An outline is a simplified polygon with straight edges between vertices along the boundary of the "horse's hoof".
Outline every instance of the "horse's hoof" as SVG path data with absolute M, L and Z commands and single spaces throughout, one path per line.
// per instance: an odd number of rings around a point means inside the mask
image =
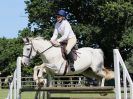
M 44 83 L 43 82 L 39 82 L 38 85 L 39 87 L 43 87 L 44 85 Z

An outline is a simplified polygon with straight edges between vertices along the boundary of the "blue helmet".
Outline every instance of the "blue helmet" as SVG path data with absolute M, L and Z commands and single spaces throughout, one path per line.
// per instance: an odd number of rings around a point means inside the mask
M 67 14 L 66 13 L 64 10 L 59 10 L 57 14 L 58 15 L 65 17 L 66 17 Z

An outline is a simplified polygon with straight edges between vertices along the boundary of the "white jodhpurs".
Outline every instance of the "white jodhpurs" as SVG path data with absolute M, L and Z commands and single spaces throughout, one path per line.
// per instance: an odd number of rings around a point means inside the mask
M 76 37 L 73 37 L 69 39 L 68 40 L 66 48 L 66 50 L 67 56 L 69 54 L 71 50 L 77 42 L 77 41 Z

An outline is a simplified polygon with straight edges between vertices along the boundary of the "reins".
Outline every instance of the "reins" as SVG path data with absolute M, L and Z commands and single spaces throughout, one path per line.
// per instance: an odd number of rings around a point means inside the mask
M 45 50 L 38 54 L 41 54 L 45 52 L 51 48 L 53 47 L 53 45 L 51 46 Z

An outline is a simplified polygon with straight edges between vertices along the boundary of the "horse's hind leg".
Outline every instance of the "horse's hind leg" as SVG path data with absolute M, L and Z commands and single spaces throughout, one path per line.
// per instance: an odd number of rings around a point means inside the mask
M 101 87 L 104 87 L 105 82 L 105 78 L 102 78 Z
M 98 85 L 102 87 L 104 87 L 104 84 L 105 80 L 104 76 L 100 75 L 102 74 L 99 75 L 99 73 L 95 71 L 94 71 L 91 69 L 87 69 L 87 70 L 83 72 L 83 75 L 87 76 L 85 77 L 96 78 L 98 81 Z
M 107 80 L 113 79 L 114 77 L 114 72 L 111 70 L 104 68 L 103 68 L 98 71 L 99 72 L 94 71 L 100 78 L 101 76 L 101 85 L 100 83 L 101 87 L 104 87 L 105 78 Z
M 100 77 L 98 78 L 99 82 L 98 85 L 102 87 L 104 87 L 105 82 L 105 78 Z
M 105 75 L 103 71 L 101 70 L 97 72 L 94 73 L 97 75 L 97 79 L 99 79 L 99 86 L 104 87 L 105 81 Z

